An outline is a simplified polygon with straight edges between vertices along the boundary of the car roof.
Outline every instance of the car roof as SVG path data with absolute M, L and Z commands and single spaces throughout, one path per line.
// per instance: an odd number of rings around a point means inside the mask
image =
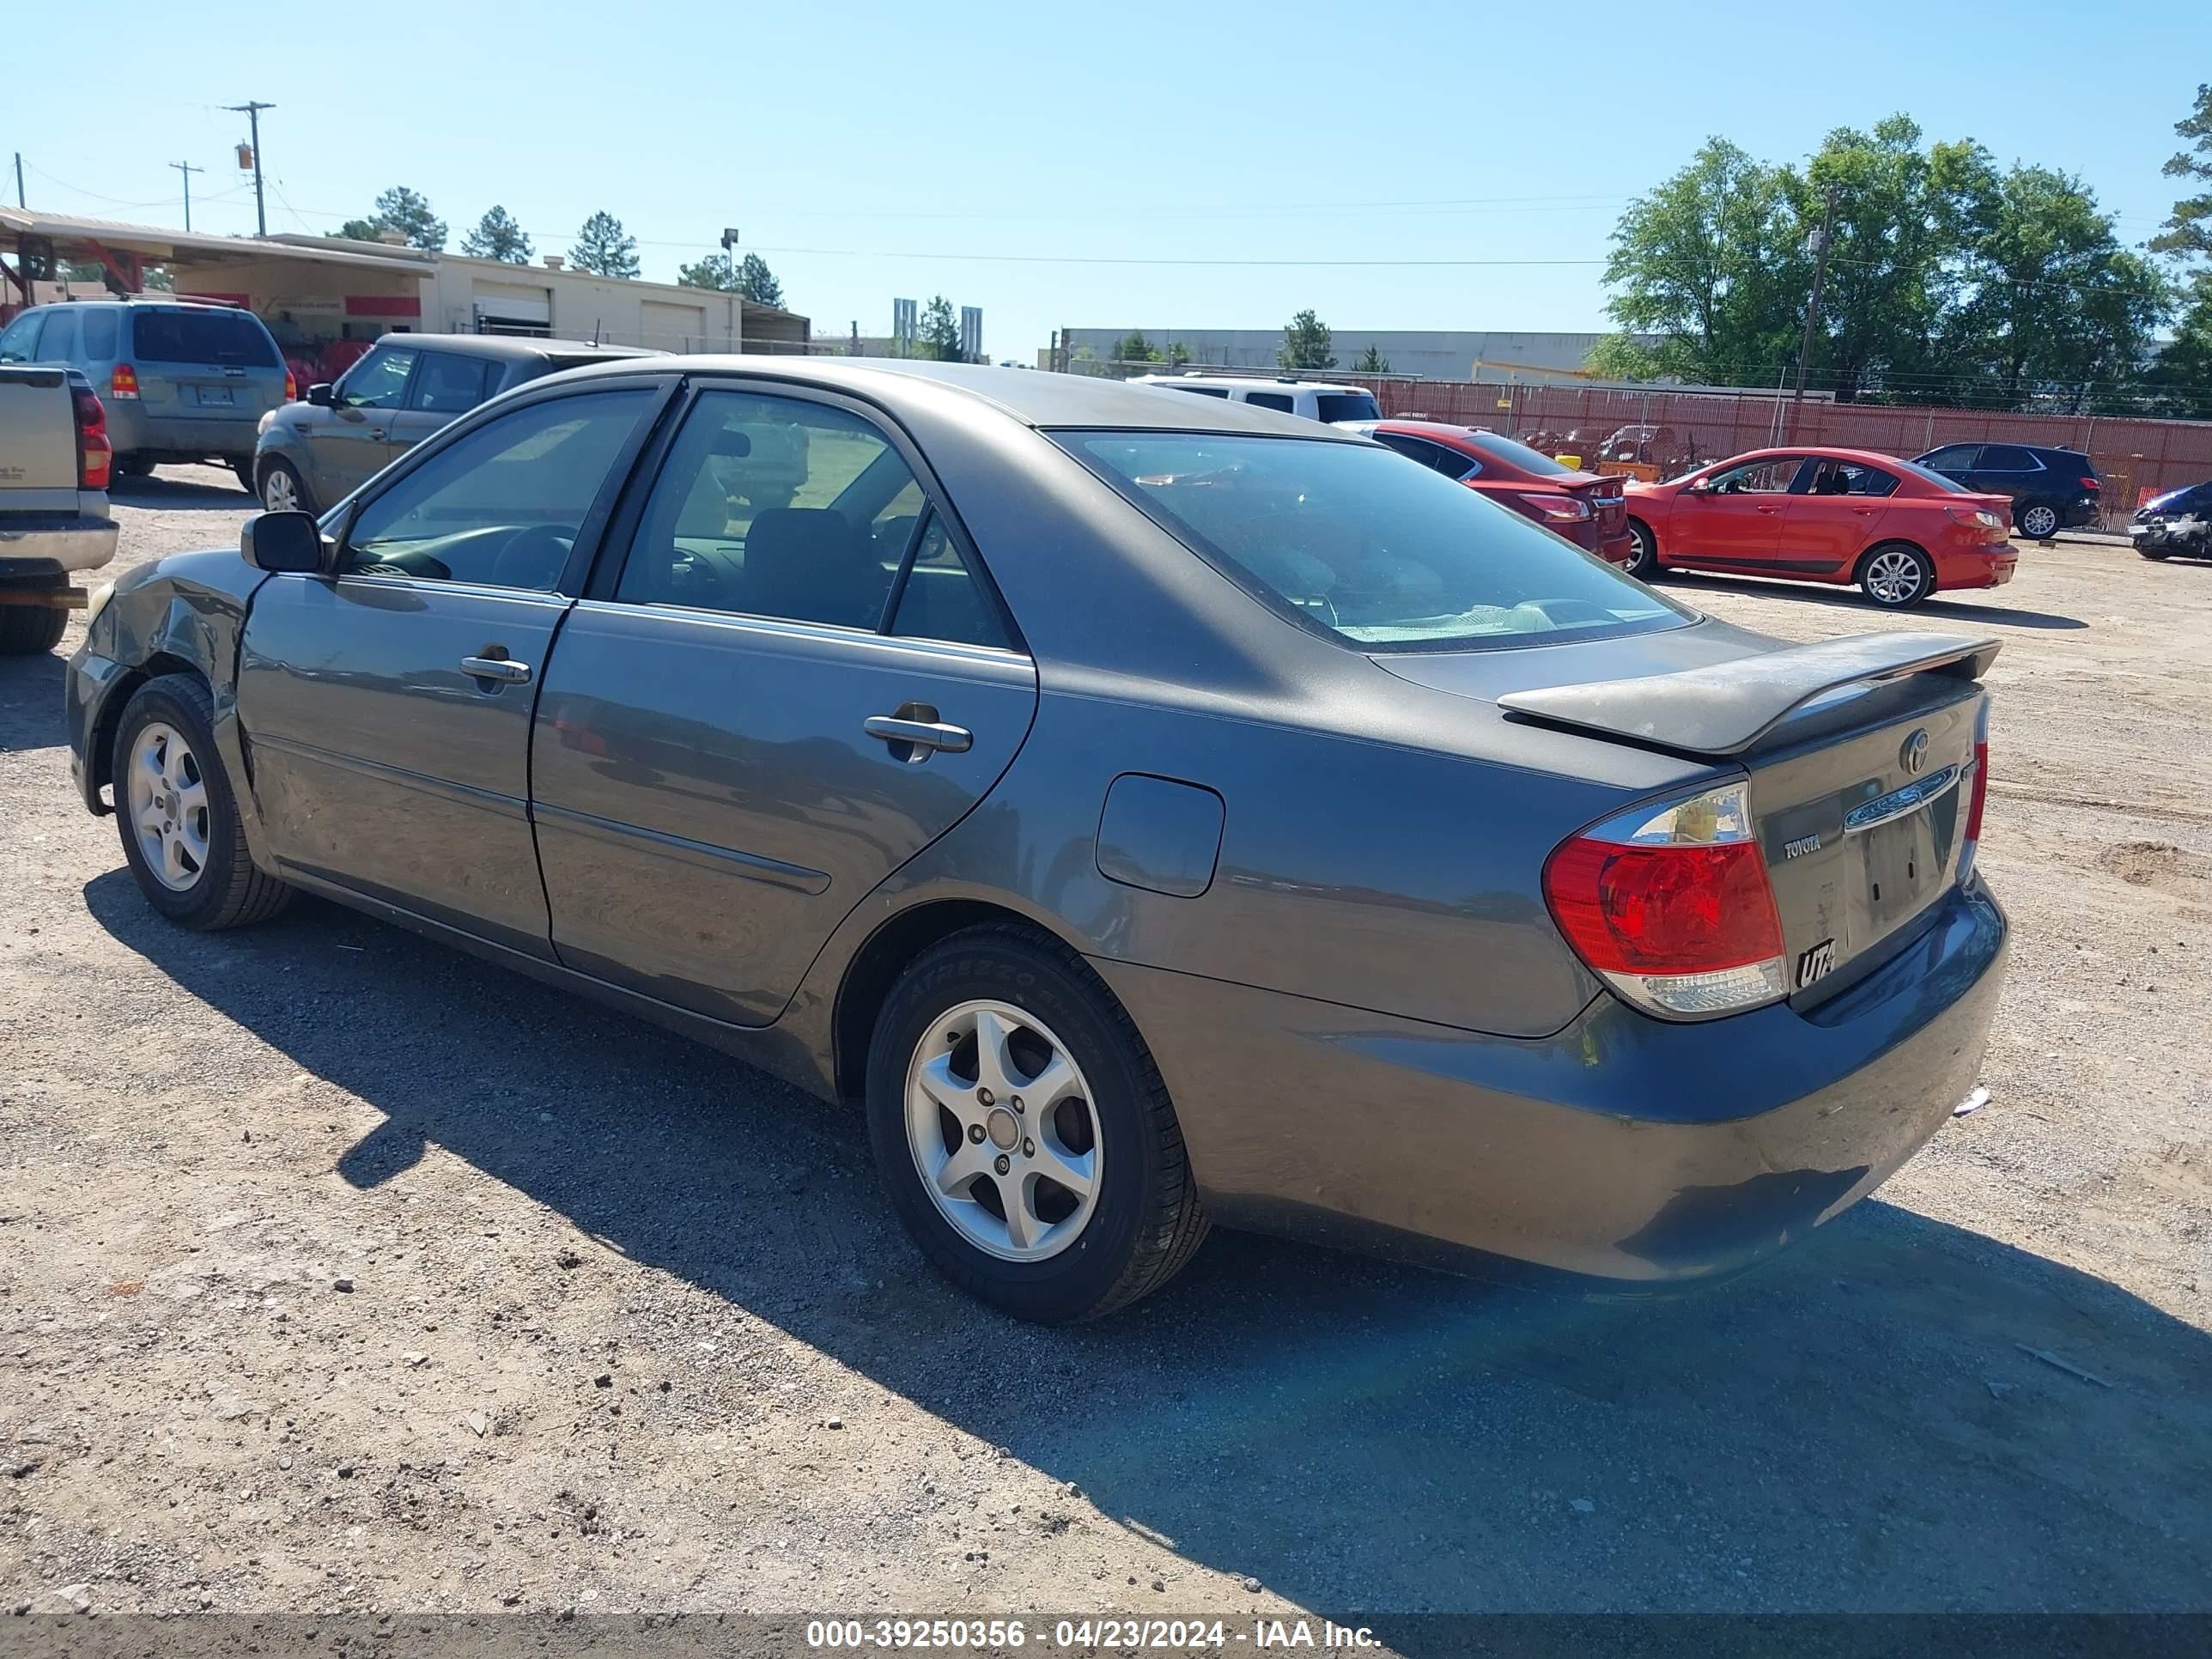
M 1893 468 L 1907 464 L 1895 455 L 1852 448 L 1812 444 L 1794 444 L 1744 453 L 1716 463 L 1708 463 L 1698 471 L 1707 470 L 1715 465 L 1729 465 L 1763 459 L 1814 456 L 1877 467 Z
M 1208 375 L 1196 373 L 1146 375 L 1133 378 L 1131 383 L 1157 386 L 1186 385 L 1214 387 L 1245 387 L 1273 391 L 1311 391 L 1372 394 L 1364 386 L 1356 384 L 1307 380 L 1285 376 Z
M 608 359 L 634 359 L 666 355 L 650 349 L 576 340 L 530 337 L 455 333 L 440 334 L 408 331 L 390 332 L 380 337 L 376 344 L 395 342 L 459 354 L 507 361 L 517 361 L 544 357 L 576 356 Z
M 559 379 L 575 380 L 638 371 L 740 374 L 842 392 L 890 406 L 927 390 L 944 390 L 984 404 L 1022 423 L 1039 428 L 1087 428 L 1258 434 L 1346 442 L 1366 441 L 1322 423 L 1233 401 L 1182 396 L 1168 386 L 1038 370 L 921 360 L 712 354 L 668 356 L 643 364 L 597 364 L 566 370 Z

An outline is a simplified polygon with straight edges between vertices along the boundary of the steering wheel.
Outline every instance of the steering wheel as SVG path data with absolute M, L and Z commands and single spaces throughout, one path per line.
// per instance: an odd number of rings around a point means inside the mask
M 575 527 L 538 524 L 520 530 L 504 545 L 494 562 L 493 580 L 495 585 L 538 590 L 550 590 L 557 584 L 574 544 Z

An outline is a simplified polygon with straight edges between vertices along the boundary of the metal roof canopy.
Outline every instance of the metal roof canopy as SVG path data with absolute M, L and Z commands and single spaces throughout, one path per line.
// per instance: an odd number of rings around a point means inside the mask
M 332 265 L 424 276 L 434 272 L 434 256 L 396 247 L 386 252 L 367 252 L 359 243 L 326 248 L 311 242 L 225 236 L 0 206 L 0 236 L 13 240 L 19 249 L 24 238 L 42 238 L 52 243 L 57 258 L 100 261 L 123 276 L 117 256 L 125 256 L 130 264 L 160 264 L 179 270 L 204 269 L 268 260 Z

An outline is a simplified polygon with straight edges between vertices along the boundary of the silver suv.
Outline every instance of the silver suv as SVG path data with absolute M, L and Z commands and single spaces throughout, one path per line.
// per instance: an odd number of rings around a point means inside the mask
M 291 389 L 283 356 L 267 327 L 252 313 L 224 306 L 137 297 L 115 300 L 63 302 L 27 308 L 0 331 L 0 364 L 69 366 L 80 369 L 105 406 L 117 474 L 143 477 L 159 464 L 216 461 L 232 468 L 250 490 L 257 424 L 264 414 L 283 404 Z
M 550 338 L 404 332 L 385 335 L 334 383 L 310 386 L 304 401 L 289 403 L 262 421 L 253 458 L 252 486 L 268 510 L 322 510 L 337 502 L 416 444 L 495 395 L 545 374 L 612 358 L 655 355 L 634 349 Z

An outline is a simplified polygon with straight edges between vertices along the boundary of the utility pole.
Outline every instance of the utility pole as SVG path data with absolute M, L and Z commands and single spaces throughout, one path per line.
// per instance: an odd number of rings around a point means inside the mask
M 1822 224 L 1814 239 L 1816 265 L 1808 306 L 1788 425 L 1783 441 L 1794 441 L 1798 417 L 1804 394 L 1811 349 L 1819 314 L 1837 209 L 1837 191 L 1832 186 L 1827 192 Z
M 22 156 L 19 151 L 14 153 L 15 173 L 17 187 L 19 209 L 27 208 L 24 188 Z
M 190 176 L 195 171 L 205 171 L 204 167 L 197 167 L 185 161 L 168 164 L 173 168 L 179 171 L 183 178 L 183 196 L 185 229 L 189 233 L 191 228 L 190 201 Z
M 273 104 L 258 100 L 250 100 L 245 105 L 222 107 L 229 112 L 245 112 L 249 115 L 250 144 L 255 188 L 257 216 L 257 235 L 264 237 L 267 235 L 264 191 L 261 148 L 258 142 L 258 115 L 263 111 L 276 107 Z

